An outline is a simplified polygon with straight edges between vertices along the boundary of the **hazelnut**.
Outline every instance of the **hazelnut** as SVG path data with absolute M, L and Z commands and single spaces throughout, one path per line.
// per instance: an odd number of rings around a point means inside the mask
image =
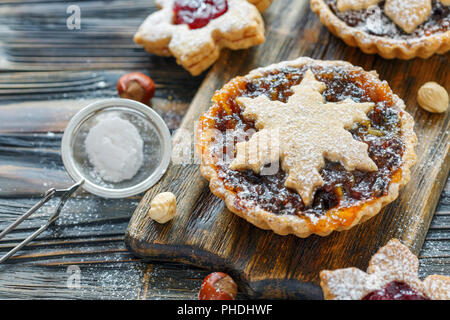
M 117 85 L 117 90 L 120 97 L 123 98 L 134 100 L 147 104 L 154 95 L 155 90 L 155 86 L 153 80 L 145 74 L 139 72 L 135 72 L 126 74 L 119 78 Z
M 448 107 L 449 101 L 449 96 L 445 88 L 444 88 L 435 82 L 427 82 L 418 90 L 417 99 L 420 106 L 424 109 L 430 112 L 437 113 L 441 113 L 446 111 Z
M 228 275 L 224 273 L 220 272 L 214 272 L 205 277 L 201 285 L 199 293 L 199 300 L 234 300 L 236 296 L 237 292 L 237 286 L 233 279 Z
M 167 222 L 172 219 L 175 215 L 176 211 L 176 198 L 174 194 L 170 192 L 165 192 L 157 195 L 154 198 L 151 202 L 151 207 L 148 213 L 149 217 L 157 222 L 162 224 Z

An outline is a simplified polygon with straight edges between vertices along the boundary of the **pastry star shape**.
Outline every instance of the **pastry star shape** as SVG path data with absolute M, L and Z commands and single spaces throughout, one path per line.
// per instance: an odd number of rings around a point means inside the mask
M 246 0 L 227 0 L 228 8 L 225 13 L 209 21 L 206 26 L 191 30 L 187 24 L 173 24 L 175 0 L 157 0 L 156 4 L 162 9 L 147 17 L 134 36 L 134 41 L 138 44 L 143 46 L 147 52 L 163 56 L 174 56 L 177 62 L 193 75 L 198 75 L 214 63 L 219 57 L 221 49 L 225 47 L 233 50 L 244 49 L 265 42 L 263 19 L 257 8 Z
M 407 33 L 411 33 L 421 24 L 427 20 L 431 13 L 431 9 L 432 5 L 431 0 L 387 0 L 385 4 L 384 10 L 386 15 L 397 25 L 401 28 Z
M 331 271 L 325 270 L 320 273 L 321 285 L 326 299 L 345 300 L 359 300 L 370 293 L 384 288 L 393 281 L 397 281 L 406 283 L 413 289 L 430 299 L 435 300 L 441 299 L 446 300 L 450 299 L 450 276 L 430 275 L 422 282 L 418 277 L 418 271 L 419 265 L 418 258 L 404 245 L 396 239 L 392 239 L 371 258 L 367 272 L 361 270 L 356 268 L 348 268 Z
M 355 123 L 368 120 L 366 113 L 374 107 L 374 103 L 358 103 L 349 99 L 336 103 L 327 103 L 321 93 L 326 89 L 325 84 L 316 80 L 312 71 L 308 69 L 305 73 L 303 79 L 300 84 L 292 87 L 294 93 L 286 103 L 269 100 L 265 95 L 261 95 L 256 98 L 241 97 L 236 99 L 243 109 L 243 117 L 247 120 L 255 121 L 255 125 L 258 132 L 253 135 L 248 142 L 240 142 L 236 144 L 237 155 L 230 165 L 230 169 L 235 170 L 250 169 L 258 173 L 265 164 L 281 159 L 282 168 L 288 175 L 284 186 L 295 190 L 301 197 L 305 205 L 310 205 L 313 199 L 316 188 L 324 184 L 319 170 L 325 165 L 325 158 L 331 161 L 340 161 L 349 172 L 356 169 L 367 171 L 376 171 L 377 167 L 368 154 L 368 145 L 362 142 L 354 140 L 350 132 L 346 130 L 351 128 Z M 275 144 L 269 142 L 270 137 L 276 133 L 279 137 L 279 143 Z M 269 145 L 272 150 L 267 153 Z

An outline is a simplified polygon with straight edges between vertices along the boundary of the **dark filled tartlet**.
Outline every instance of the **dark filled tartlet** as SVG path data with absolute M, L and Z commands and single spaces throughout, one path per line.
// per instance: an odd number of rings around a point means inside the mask
M 402 59 L 410 59 L 416 57 L 427 58 L 434 54 L 443 54 L 450 50 L 450 0 L 444 0 L 317 0 L 310 0 L 312 11 L 318 15 L 322 23 L 334 34 L 351 46 L 358 46 L 366 53 L 372 54 L 376 53 L 387 59 L 397 58 Z
M 413 131 L 414 120 L 404 109 L 404 102 L 393 93 L 386 82 L 380 80 L 376 74 L 342 61 L 321 61 L 302 57 L 297 59 L 254 70 L 247 75 L 233 79 L 214 95 L 211 108 L 201 117 L 197 133 L 197 149 L 202 156 L 201 171 L 204 177 L 210 181 L 210 188 L 213 193 L 224 200 L 228 209 L 260 228 L 272 230 L 280 235 L 293 234 L 299 237 L 306 237 L 314 233 L 323 236 L 335 230 L 345 230 L 374 216 L 385 205 L 397 198 L 399 189 L 410 180 L 410 169 L 416 158 L 414 149 L 417 139 Z

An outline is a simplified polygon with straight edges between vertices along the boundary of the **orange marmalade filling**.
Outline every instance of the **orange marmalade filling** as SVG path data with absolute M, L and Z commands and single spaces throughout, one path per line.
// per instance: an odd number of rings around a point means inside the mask
M 322 223 L 332 223 L 342 225 L 349 225 L 356 215 L 355 211 L 387 194 L 390 183 L 399 180 L 401 173 L 400 167 L 404 150 L 404 145 L 401 139 L 401 112 L 393 107 L 393 95 L 386 82 L 381 82 L 358 68 L 346 67 L 310 65 L 309 67 L 315 75 L 316 79 L 327 84 L 323 95 L 328 102 L 335 102 L 350 98 L 357 102 L 375 102 L 375 107 L 368 114 L 369 121 L 357 125 L 350 131 L 354 139 L 367 143 L 369 155 L 379 168 L 377 172 L 348 171 L 339 163 L 327 161 L 321 172 L 325 184 L 316 190 L 313 204 L 306 207 L 296 192 L 285 187 L 286 173 L 281 169 L 274 175 L 259 175 L 250 170 L 238 171 L 228 169 L 232 159 L 226 156 L 230 152 L 235 155 L 235 145 L 248 129 L 254 129 L 254 123 L 243 119 L 241 107 L 236 103 L 236 97 L 243 96 L 253 98 L 263 94 L 271 99 L 286 102 L 289 96 L 293 94 L 291 87 L 301 82 L 306 67 L 287 67 L 267 72 L 263 76 L 253 79 L 238 77 L 231 81 L 213 96 L 214 105 L 201 119 L 202 130 L 214 129 L 224 135 L 233 133 L 232 143 L 223 145 L 217 138 L 208 143 L 203 142 L 203 152 L 211 155 L 213 162 L 212 166 L 223 183 L 225 188 L 236 194 L 235 206 L 242 209 L 258 207 L 274 214 L 288 214 L 306 217 L 311 220 L 328 215 L 332 221 L 317 221 L 316 226 L 319 230 Z

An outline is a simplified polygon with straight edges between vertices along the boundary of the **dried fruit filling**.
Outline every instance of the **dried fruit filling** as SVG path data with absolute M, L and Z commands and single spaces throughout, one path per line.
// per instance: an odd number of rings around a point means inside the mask
M 392 281 L 383 289 L 369 293 L 361 300 L 430 300 L 419 293 L 413 289 L 407 284 L 402 282 L 396 281 Z
M 293 94 L 291 87 L 301 82 L 306 67 L 293 68 L 289 67 L 267 73 L 262 77 L 254 79 L 237 78 L 215 94 L 213 100 L 218 103 L 212 111 L 214 128 L 222 132 L 224 140 L 231 139 L 225 135 L 233 132 L 233 141 L 228 147 L 217 144 L 212 144 L 211 151 L 216 155 L 215 170 L 226 188 L 237 195 L 236 206 L 241 207 L 252 205 L 276 214 L 285 214 L 302 215 L 307 214 L 322 215 L 331 208 L 356 206 L 361 201 L 386 195 L 390 183 L 401 165 L 404 145 L 400 138 L 401 126 L 400 111 L 392 107 L 392 93 L 385 82 L 375 81 L 359 68 L 326 67 L 314 65 L 310 67 L 318 80 L 326 83 L 326 90 L 322 93 L 328 102 L 335 102 L 350 98 L 357 102 L 375 102 L 375 107 L 368 114 L 369 121 L 354 126 L 351 131 L 354 139 L 367 143 L 369 155 L 379 168 L 377 172 L 346 171 L 342 164 L 327 161 L 321 172 L 325 185 L 316 191 L 312 205 L 306 207 L 297 193 L 283 186 L 287 175 L 280 169 L 275 175 L 259 175 L 250 170 L 236 171 L 228 169 L 231 160 L 227 153 L 233 154 L 236 143 L 246 135 L 247 130 L 255 128 L 253 122 L 246 121 L 241 114 L 242 110 L 235 100 L 237 96 L 255 97 L 264 94 L 271 99 L 286 102 L 289 96 Z M 217 157 L 217 149 L 223 156 Z
M 381 1 L 376 5 L 364 10 L 360 10 L 356 11 L 352 10 L 341 12 L 337 9 L 336 0 L 325 0 L 335 15 L 345 22 L 349 26 L 358 28 L 372 35 L 381 36 L 387 36 L 393 38 L 415 38 L 423 36 L 428 36 L 435 33 L 450 31 L 450 7 L 443 4 L 437 0 L 432 1 L 432 10 L 430 16 L 427 21 L 420 25 L 413 33 L 409 34 L 405 33 L 402 29 L 395 25 L 395 23 L 385 15 L 383 9 L 386 1 Z
M 173 24 L 187 24 L 190 29 L 196 29 L 201 28 L 205 26 L 212 20 L 217 18 L 227 12 L 228 8 L 227 0 L 176 0 L 173 7 L 174 17 Z

